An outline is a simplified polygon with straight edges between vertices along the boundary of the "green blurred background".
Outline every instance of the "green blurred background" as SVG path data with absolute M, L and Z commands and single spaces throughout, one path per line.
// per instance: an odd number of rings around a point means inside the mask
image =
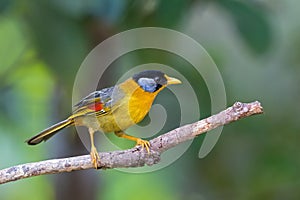
M 215 61 L 224 80 L 228 105 L 232 105 L 236 101 L 261 101 L 265 111 L 263 115 L 248 118 L 226 126 L 216 146 L 208 156 L 202 159 L 198 159 L 198 152 L 204 137 L 198 137 L 184 155 L 171 165 L 161 170 L 144 174 L 132 174 L 111 170 L 88 170 L 62 174 L 41 176 L 0 185 L 0 200 L 29 199 L 33 200 L 68 199 L 72 200 L 81 199 L 187 199 L 300 199 L 300 160 L 299 156 L 300 142 L 299 104 L 300 96 L 300 46 L 300 2 L 296 0 L 274 1 L 262 0 L 244 1 L 222 0 L 176 0 L 172 1 L 162 0 L 129 1 L 115 0 L 88 0 L 54 0 L 50 1 L 32 0 L 0 0 L 0 169 L 18 164 L 54 158 L 85 154 L 89 153 L 83 146 L 75 131 L 71 128 L 56 136 L 46 143 L 33 147 L 27 146 L 23 141 L 49 125 L 62 119 L 71 112 L 72 90 L 76 73 L 86 55 L 100 42 L 121 31 L 139 27 L 150 26 L 170 28 L 186 34 L 202 44 Z M 195 76 L 191 66 L 172 55 L 158 51 L 143 50 L 127 57 L 125 65 L 116 62 L 107 73 L 102 85 L 106 87 L 115 83 L 120 76 L 133 66 L 150 62 L 157 62 L 172 66 L 184 74 L 198 93 L 201 111 L 201 118 L 211 115 L 209 94 L 201 77 Z M 161 133 L 177 126 L 176 122 L 170 122 Z M 157 101 L 166 99 L 168 94 L 166 89 Z M 132 147 L 133 143 L 121 142 L 122 148 Z

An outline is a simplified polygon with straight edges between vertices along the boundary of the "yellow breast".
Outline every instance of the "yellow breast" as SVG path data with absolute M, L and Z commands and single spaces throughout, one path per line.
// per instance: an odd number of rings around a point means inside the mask
M 134 123 L 136 123 L 140 122 L 144 118 L 151 108 L 153 102 L 158 92 L 150 93 L 145 91 L 140 87 L 137 85 L 135 81 L 131 80 L 129 80 L 120 85 L 120 87 L 125 93 L 128 99 L 128 104 L 125 106 L 128 106 L 128 112 L 131 119 Z

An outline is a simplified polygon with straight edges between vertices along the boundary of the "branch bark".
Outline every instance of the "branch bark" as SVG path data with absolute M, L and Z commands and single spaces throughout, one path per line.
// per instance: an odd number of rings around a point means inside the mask
M 151 147 L 151 153 L 149 154 L 139 146 L 127 150 L 108 152 L 99 152 L 100 160 L 98 164 L 99 168 L 107 169 L 118 168 L 140 167 L 146 165 L 154 165 L 160 161 L 160 155 L 167 150 L 185 141 L 190 140 L 201 134 L 223 125 L 236 121 L 242 118 L 257 114 L 263 113 L 263 109 L 260 102 L 256 101 L 251 103 L 246 103 L 236 102 L 234 105 L 219 113 L 202 120 L 178 128 L 168 132 L 155 138 L 150 141 Z M 1 184 L 25 178 L 47 174 L 52 174 L 93 168 L 91 162 L 90 155 L 79 156 L 59 159 L 55 159 L 23 164 L 0 170 L 0 184 Z

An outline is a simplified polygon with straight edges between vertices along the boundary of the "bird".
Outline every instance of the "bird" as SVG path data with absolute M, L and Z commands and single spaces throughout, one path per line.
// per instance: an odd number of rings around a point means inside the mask
M 91 149 L 90 148 L 91 163 L 97 170 L 100 158 L 94 143 L 94 133 L 98 131 L 105 133 L 113 132 L 116 136 L 134 141 L 149 153 L 150 151 L 150 145 L 149 141 L 126 134 L 124 131 L 131 126 L 138 123 L 143 120 L 151 108 L 155 97 L 165 88 L 170 85 L 177 84 L 181 84 L 180 80 L 169 76 L 162 72 L 157 70 L 147 70 L 134 74 L 132 77 L 117 85 L 92 92 L 74 105 L 74 109 L 72 113 L 68 118 L 49 127 L 42 131 L 38 134 L 25 141 L 29 145 L 35 145 L 47 140 L 62 129 L 71 126 L 87 126 L 90 137 Z

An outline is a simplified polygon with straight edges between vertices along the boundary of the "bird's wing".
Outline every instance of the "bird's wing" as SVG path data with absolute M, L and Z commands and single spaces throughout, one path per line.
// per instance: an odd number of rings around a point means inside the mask
M 72 117 L 76 117 L 90 114 L 103 115 L 111 113 L 118 105 L 120 101 L 124 96 L 123 92 L 116 86 L 115 87 L 105 88 L 101 90 L 97 91 L 91 93 L 80 101 L 73 107 L 76 109 L 74 109 Z

